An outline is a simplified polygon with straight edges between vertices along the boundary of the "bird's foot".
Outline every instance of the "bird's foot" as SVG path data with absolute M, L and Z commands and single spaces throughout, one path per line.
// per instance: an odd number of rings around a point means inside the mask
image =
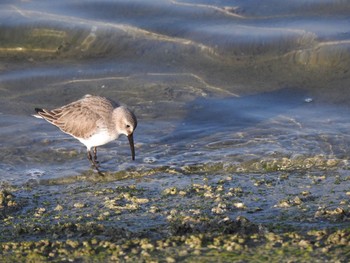
M 98 164 L 94 163 L 92 163 L 91 166 L 92 169 L 96 170 L 96 171 L 99 175 L 104 176 L 104 175 L 100 169 L 100 166 Z
M 95 146 L 94 151 L 94 157 L 92 157 L 91 151 L 88 150 L 87 155 L 89 160 L 91 164 L 91 167 L 97 171 L 100 175 L 102 175 L 104 174 L 100 171 L 99 166 L 100 166 L 98 160 L 97 162 L 96 148 Z

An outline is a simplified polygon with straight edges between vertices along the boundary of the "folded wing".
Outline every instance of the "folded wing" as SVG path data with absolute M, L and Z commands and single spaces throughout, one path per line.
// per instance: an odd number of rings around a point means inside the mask
M 98 125 L 100 118 L 98 114 L 91 110 L 86 106 L 88 105 L 84 105 L 79 101 L 69 104 L 66 106 L 52 110 L 40 109 L 36 108 L 36 113 L 50 123 L 56 126 L 61 130 L 66 133 L 71 135 L 74 137 L 87 139 L 99 128 Z

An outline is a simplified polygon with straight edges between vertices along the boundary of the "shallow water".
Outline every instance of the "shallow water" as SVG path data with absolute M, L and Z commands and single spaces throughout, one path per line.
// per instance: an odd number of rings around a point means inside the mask
M 260 222 L 273 221 L 280 200 L 308 189 L 318 198 L 331 188 L 335 195 L 328 194 L 310 206 L 312 218 L 319 206 L 336 206 L 347 197 L 349 126 L 349 114 L 350 55 L 350 4 L 346 1 L 263 1 L 194 1 L 59 1 L 47 3 L 40 1 L 9 1 L 0 3 L 0 169 L 0 180 L 3 185 L 13 185 L 20 188 L 29 185 L 35 189 L 51 185 L 71 185 L 93 180 L 126 184 L 134 182 L 132 178 L 139 178 L 141 184 L 153 179 L 152 188 L 156 183 L 183 187 L 204 176 L 224 177 L 238 175 L 237 185 L 255 194 L 242 200 L 249 208 L 244 215 Z M 107 177 L 103 179 L 91 173 L 84 146 L 45 122 L 32 117 L 35 107 L 54 108 L 77 99 L 88 93 L 110 97 L 128 105 L 138 117 L 139 124 L 135 134 L 136 150 L 136 161 L 132 162 L 126 137 L 99 148 L 99 158 Z M 253 181 L 278 187 L 255 193 Z M 327 187 L 334 179 L 346 182 L 340 187 Z M 254 206 L 262 206 L 263 212 L 249 215 Z M 294 219 L 292 209 L 290 221 L 301 222 L 300 215 Z M 325 221 L 311 220 L 314 224 L 327 225 Z M 266 201 L 254 203 L 259 197 Z M 289 178 L 281 181 L 286 173 Z M 314 180 L 319 183 L 309 185 Z

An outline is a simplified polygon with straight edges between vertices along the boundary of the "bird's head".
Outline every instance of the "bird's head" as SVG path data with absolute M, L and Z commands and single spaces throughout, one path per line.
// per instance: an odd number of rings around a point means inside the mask
M 115 108 L 113 113 L 113 117 L 115 120 L 116 130 L 118 134 L 123 134 L 127 136 L 129 141 L 130 147 L 131 148 L 132 160 L 135 160 L 135 154 L 134 143 L 133 134 L 137 126 L 137 121 L 136 117 L 130 110 L 123 106 L 119 106 L 121 107 Z

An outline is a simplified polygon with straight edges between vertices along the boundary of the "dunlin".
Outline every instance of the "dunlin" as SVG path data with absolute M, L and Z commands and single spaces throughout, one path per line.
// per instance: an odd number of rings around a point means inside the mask
M 33 116 L 43 119 L 56 126 L 62 131 L 72 136 L 77 139 L 87 147 L 87 152 L 88 158 L 97 171 L 99 172 L 97 158 L 97 147 L 108 143 L 118 138 L 121 133 L 128 137 L 133 161 L 135 157 L 133 134 L 137 126 L 137 120 L 134 114 L 124 106 L 121 106 L 103 97 L 89 95 L 85 95 L 83 98 L 61 107 L 52 110 L 48 110 L 39 108 L 35 108 L 37 115 Z

